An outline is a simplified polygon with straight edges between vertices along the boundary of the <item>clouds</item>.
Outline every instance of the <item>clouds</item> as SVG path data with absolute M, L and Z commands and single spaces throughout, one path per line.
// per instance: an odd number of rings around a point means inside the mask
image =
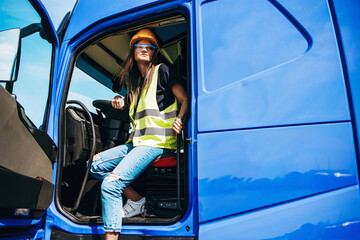
M 18 44 L 19 29 L 14 29 L 12 30 L 4 31 L 0 32 L 0 80 L 9 80 L 10 78 L 12 68 L 15 58 L 17 50 Z

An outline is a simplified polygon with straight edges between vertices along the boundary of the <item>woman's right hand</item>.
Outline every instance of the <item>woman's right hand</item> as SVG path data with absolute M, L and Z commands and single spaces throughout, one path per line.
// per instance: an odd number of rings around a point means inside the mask
M 125 103 L 123 99 L 122 100 L 121 96 L 118 95 L 116 96 L 111 100 L 111 104 L 113 108 L 122 110 L 124 107 Z

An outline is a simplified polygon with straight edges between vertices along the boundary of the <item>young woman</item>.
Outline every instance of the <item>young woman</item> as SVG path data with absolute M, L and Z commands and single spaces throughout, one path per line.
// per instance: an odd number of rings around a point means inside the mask
M 104 229 L 106 233 L 106 239 L 118 239 L 122 224 L 122 217 L 129 217 L 137 215 L 143 211 L 145 200 L 128 185 L 150 165 L 157 156 L 166 152 L 176 150 L 176 134 L 180 134 L 183 127 L 182 119 L 187 109 L 187 98 L 185 90 L 176 77 L 165 64 L 156 64 L 156 56 L 159 50 L 159 46 L 154 34 L 148 29 L 142 29 L 133 36 L 130 42 L 130 51 L 124 63 L 124 67 L 119 70 L 114 79 L 114 91 L 118 92 L 125 85 L 127 89 L 127 96 L 125 100 L 120 96 L 115 96 L 111 101 L 112 106 L 117 109 L 123 109 L 125 103 L 130 104 L 129 114 L 133 124 L 133 129 L 128 141 L 124 144 L 95 155 L 91 169 L 92 175 L 103 182 L 101 187 Z M 122 193 L 129 199 L 123 208 Z M 179 102 L 181 107 L 178 109 Z

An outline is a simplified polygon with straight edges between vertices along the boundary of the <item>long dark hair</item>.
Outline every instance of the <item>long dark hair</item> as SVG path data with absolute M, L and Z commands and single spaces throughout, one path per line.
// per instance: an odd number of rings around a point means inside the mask
M 127 101 L 130 103 L 134 102 L 135 103 L 134 107 L 136 108 L 139 96 L 143 88 L 146 89 L 150 86 L 155 66 L 156 66 L 158 49 L 155 49 L 151 61 L 148 66 L 144 79 L 143 84 L 139 81 L 141 74 L 137 64 L 134 58 L 134 47 L 132 47 L 129 52 L 123 64 L 119 66 L 112 80 L 113 84 L 113 92 L 119 92 L 122 87 L 126 87 L 127 91 Z

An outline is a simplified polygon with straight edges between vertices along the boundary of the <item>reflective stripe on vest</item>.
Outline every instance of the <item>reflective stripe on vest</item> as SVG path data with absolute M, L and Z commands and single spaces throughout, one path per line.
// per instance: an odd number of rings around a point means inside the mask
M 148 146 L 171 149 L 176 149 L 176 134 L 172 128 L 178 113 L 178 103 L 176 97 L 174 103 L 162 111 L 160 111 L 157 103 L 156 94 L 158 78 L 158 72 L 160 65 L 159 63 L 154 69 L 151 83 L 148 89 L 143 88 L 138 103 L 135 114 L 134 112 L 134 103 L 131 103 L 129 112 L 133 123 L 133 129 L 128 142 L 132 141 L 134 146 Z

